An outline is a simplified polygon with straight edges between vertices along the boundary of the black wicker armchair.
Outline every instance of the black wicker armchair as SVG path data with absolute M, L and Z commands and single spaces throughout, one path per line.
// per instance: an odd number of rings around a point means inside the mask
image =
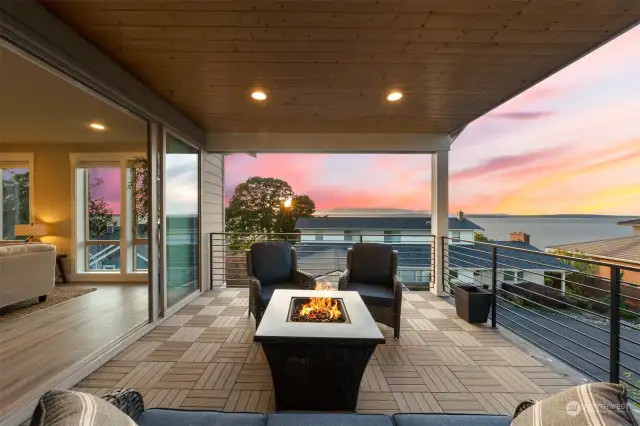
M 315 280 L 313 276 L 303 271 L 297 269 L 297 258 L 295 249 L 288 242 L 259 242 L 252 245 L 250 249 L 246 251 L 246 263 L 250 289 L 249 302 L 249 315 L 253 314 L 256 320 L 256 326 L 259 325 L 262 315 L 270 300 L 275 289 L 313 289 L 315 285 Z
M 339 290 L 357 290 L 375 321 L 394 328 L 394 338 L 400 338 L 400 326 L 402 295 L 402 284 L 397 276 L 398 260 L 398 253 L 390 245 L 374 243 L 356 243 L 347 252 L 347 268 L 339 279 Z

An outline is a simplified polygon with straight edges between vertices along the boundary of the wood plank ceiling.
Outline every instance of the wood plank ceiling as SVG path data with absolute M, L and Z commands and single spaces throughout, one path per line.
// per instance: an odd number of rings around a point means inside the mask
M 248 0 L 209 1 L 205 0 L 162 1 L 150 0 L 41 0 L 46 7 L 209 132 L 337 132 L 398 133 L 451 132 L 468 123 L 634 24 L 640 19 L 640 0 L 304 0 L 294 1 Z M 253 88 L 263 88 L 270 96 L 265 103 L 256 103 L 249 96 Z M 394 105 L 385 100 L 390 89 L 403 90 L 405 97 Z

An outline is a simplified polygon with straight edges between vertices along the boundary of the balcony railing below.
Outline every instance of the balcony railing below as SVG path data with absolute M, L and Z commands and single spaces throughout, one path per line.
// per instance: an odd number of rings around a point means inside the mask
M 210 233 L 211 270 L 211 286 L 248 287 L 246 264 L 246 251 L 253 243 L 263 241 L 289 241 L 297 251 L 298 268 L 310 273 L 319 280 L 325 281 L 337 285 L 339 277 L 346 268 L 346 252 L 353 243 L 373 241 L 385 242 L 392 245 L 399 255 L 398 273 L 402 282 L 409 288 L 429 289 L 434 266 L 433 236 L 422 234 L 402 234 L 401 238 L 397 235 L 366 233 L 355 235 L 332 233 L 323 233 L 306 232 L 289 234 L 227 233 Z
M 624 281 L 624 272 L 640 272 L 640 268 L 598 261 L 581 256 L 541 252 L 510 245 L 499 245 L 483 242 L 462 245 L 459 239 L 443 238 L 439 260 L 445 264 L 444 292 L 453 295 L 457 285 L 472 285 L 492 291 L 493 299 L 491 317 L 492 326 L 504 327 L 594 380 L 625 384 L 629 392 L 629 399 L 640 407 L 640 287 Z M 602 267 L 608 268 L 609 274 L 601 276 Z

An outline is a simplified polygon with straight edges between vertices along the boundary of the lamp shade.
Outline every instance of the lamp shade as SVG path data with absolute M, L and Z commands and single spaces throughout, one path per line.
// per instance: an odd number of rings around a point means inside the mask
M 47 226 L 43 224 L 24 224 L 22 225 L 15 225 L 14 234 L 16 236 L 26 236 L 41 237 L 47 235 Z

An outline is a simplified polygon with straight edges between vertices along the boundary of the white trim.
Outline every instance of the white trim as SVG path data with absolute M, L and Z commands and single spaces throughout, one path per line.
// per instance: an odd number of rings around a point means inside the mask
M 438 151 L 450 151 L 450 136 L 446 133 L 329 133 L 207 133 L 204 148 L 207 152 L 226 153 L 250 153 L 255 152 L 266 153 L 281 152 L 304 153 L 431 153 Z
M 146 282 L 149 274 L 145 271 L 132 271 L 129 263 L 130 233 L 128 229 L 129 217 L 132 213 L 129 209 L 131 203 L 127 199 L 129 193 L 127 161 L 138 156 L 146 156 L 146 152 L 115 152 L 103 153 L 98 152 L 94 153 L 69 153 L 71 180 L 71 199 L 72 247 L 70 257 L 71 271 L 69 275 L 72 281 L 80 281 L 91 282 L 95 281 L 112 282 Z M 86 241 L 86 229 L 82 231 L 79 227 L 87 227 L 86 220 L 79 222 L 80 209 L 85 210 L 86 202 L 83 195 L 86 193 L 85 182 L 79 182 L 80 176 L 77 171 L 90 165 L 100 166 L 102 164 L 108 167 L 120 167 L 121 186 L 120 191 L 120 239 L 116 242 L 120 247 L 120 271 L 88 271 L 86 264 L 86 246 L 97 244 L 92 241 Z M 145 279 L 140 279 L 143 274 Z

